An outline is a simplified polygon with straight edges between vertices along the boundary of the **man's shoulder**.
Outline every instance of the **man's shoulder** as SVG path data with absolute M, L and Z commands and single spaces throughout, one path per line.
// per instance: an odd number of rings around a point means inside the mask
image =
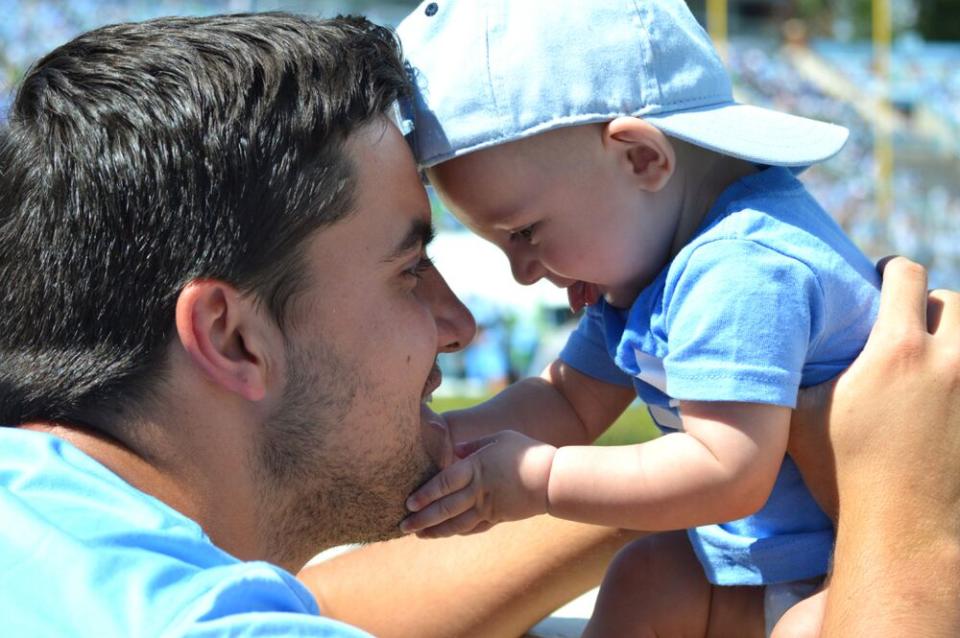
M 353 636 L 348 629 L 333 631 L 332 624 L 321 619 L 313 597 L 292 575 L 280 568 L 263 562 L 243 562 L 216 547 L 197 524 L 151 496 L 144 494 L 68 443 L 46 434 L 0 427 L 0 545 L 0 568 L 5 576 L 0 587 L 0 612 L 14 635 L 79 635 L 96 626 L 98 635 L 224 635 L 242 628 L 246 635 L 300 634 L 305 635 Z

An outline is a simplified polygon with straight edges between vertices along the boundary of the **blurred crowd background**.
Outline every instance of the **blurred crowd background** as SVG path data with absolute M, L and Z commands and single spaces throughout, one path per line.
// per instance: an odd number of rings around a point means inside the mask
M 713 34 L 731 72 L 739 100 L 839 123 L 851 129 L 850 143 L 835 159 L 806 171 L 802 179 L 868 255 L 907 254 L 930 268 L 932 286 L 960 288 L 960 81 L 960 0 L 690 0 L 691 8 Z M 466 233 L 434 198 L 435 220 L 441 231 L 432 252 L 437 264 L 477 316 L 480 329 L 475 343 L 466 352 L 445 358 L 446 392 L 481 395 L 493 391 L 520 376 L 536 372 L 553 357 L 576 320 L 566 308 L 566 295 L 543 282 L 527 289 L 513 284 L 505 259 L 492 247 Z M 81 32 L 105 24 L 164 16 L 279 10 L 322 16 L 359 12 L 382 24 L 394 25 L 419 3 L 413 1 L 357 0 L 0 0 L 0 122 L 4 117 L 18 79 L 35 59 Z

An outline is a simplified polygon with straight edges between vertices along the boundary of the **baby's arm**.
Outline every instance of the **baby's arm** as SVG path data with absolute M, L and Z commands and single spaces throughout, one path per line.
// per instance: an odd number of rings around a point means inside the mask
M 650 531 L 675 529 L 741 518 L 761 508 L 770 494 L 786 449 L 790 414 L 789 408 L 747 403 L 684 402 L 682 406 L 684 430 L 640 445 L 609 447 L 573 446 L 556 449 L 513 432 L 501 433 L 461 451 L 472 452 L 426 483 L 407 500 L 413 513 L 403 524 L 404 531 L 420 531 L 428 537 L 483 530 L 500 521 L 519 519 L 545 512 L 570 520 Z
M 512 385 L 489 400 L 472 408 L 444 413 L 454 443 L 480 439 L 506 429 L 511 429 L 556 446 L 565 445 L 584 445 L 590 443 L 613 423 L 635 397 L 633 388 L 603 382 L 579 372 L 560 360 L 555 360 L 540 376 L 524 379 Z
M 784 457 L 789 429 L 790 409 L 783 407 L 757 404 L 722 402 L 682 402 L 683 430 L 640 445 L 613 447 L 568 447 L 557 450 L 550 473 L 548 495 L 550 513 L 561 518 L 649 531 L 676 529 L 736 519 L 753 513 L 766 503 Z

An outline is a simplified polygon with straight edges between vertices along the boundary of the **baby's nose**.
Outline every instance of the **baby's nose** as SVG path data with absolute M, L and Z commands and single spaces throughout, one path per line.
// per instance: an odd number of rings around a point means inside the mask
M 545 276 L 546 270 L 537 258 L 528 254 L 521 254 L 519 255 L 513 255 L 510 260 L 512 273 L 515 280 L 522 285 L 532 285 Z

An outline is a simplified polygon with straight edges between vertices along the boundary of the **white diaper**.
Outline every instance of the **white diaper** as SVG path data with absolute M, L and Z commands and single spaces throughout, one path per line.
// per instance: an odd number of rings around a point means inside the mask
M 765 586 L 764 595 L 765 634 L 769 638 L 777 623 L 787 610 L 797 603 L 813 594 L 819 588 L 823 581 L 822 576 L 816 578 L 769 585 Z

